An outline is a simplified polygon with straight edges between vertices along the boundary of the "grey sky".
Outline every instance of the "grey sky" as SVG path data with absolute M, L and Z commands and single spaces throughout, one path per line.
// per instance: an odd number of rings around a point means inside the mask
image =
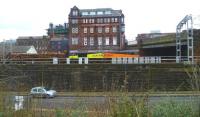
M 199 4 L 198 0 L 1 0 L 0 5 L 0 41 L 4 39 L 15 39 L 19 36 L 25 36 L 46 35 L 45 29 L 48 28 L 49 22 L 56 24 L 63 24 L 64 22 L 68 22 L 68 16 L 70 9 L 75 5 L 81 9 L 106 8 L 121 9 L 125 16 L 126 32 L 126 36 L 128 40 L 134 40 L 138 33 L 148 33 L 153 30 L 159 30 L 164 33 L 165 32 L 175 32 L 176 26 L 179 21 L 187 14 L 192 14 L 195 20 L 194 21 L 195 24 L 200 24 L 199 18 L 200 10 Z M 200 26 L 195 25 L 196 28 Z

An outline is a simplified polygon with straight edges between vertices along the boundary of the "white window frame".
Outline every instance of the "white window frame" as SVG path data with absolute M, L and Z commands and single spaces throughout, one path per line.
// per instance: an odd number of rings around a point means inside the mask
M 115 22 L 118 22 L 118 18 L 115 18 Z
M 87 27 L 84 27 L 84 33 L 87 33 Z
M 77 10 L 73 10 L 72 13 L 73 16 L 77 16 L 78 15 L 78 11 Z
M 93 18 L 91 23 L 94 23 L 95 22 L 95 18 L 94 20 Z
M 77 24 L 78 23 L 78 19 L 73 19 L 71 20 L 72 24 Z
M 82 19 L 83 23 L 86 23 L 85 19 Z
M 103 12 L 102 11 L 98 11 L 97 14 L 98 15 L 103 15 Z
M 103 18 L 98 18 L 97 21 L 97 23 L 103 23 Z
M 114 36 L 113 39 L 113 45 L 117 45 L 117 36 Z
M 82 12 L 83 17 L 84 15 L 88 15 L 88 12 Z
M 105 27 L 105 33 L 109 33 L 109 29 L 111 29 L 109 27 Z
M 110 44 L 109 40 L 110 41 L 109 37 L 106 37 L 105 40 L 105 45 L 109 45 Z
M 98 27 L 98 33 L 102 33 L 103 27 Z
M 104 18 L 104 23 L 107 23 L 107 18 Z
M 107 18 L 107 23 L 110 23 L 110 18 Z
M 103 43 L 102 37 L 98 37 L 98 45 L 102 45 Z
M 90 15 L 96 15 L 96 12 L 92 11 L 91 10 Z
M 117 32 L 117 28 L 118 27 L 114 26 L 113 25 L 112 30 L 114 33 Z
M 94 46 L 94 37 L 90 37 L 90 46 Z
M 90 33 L 94 33 L 94 27 L 90 27 Z
M 78 45 L 78 38 L 76 37 L 72 37 L 72 45 Z
M 74 28 L 72 28 L 72 32 L 73 34 L 76 33 L 77 35 L 78 31 L 78 27 Z
M 105 11 L 105 13 L 106 15 L 111 14 L 111 11 Z
M 115 18 L 111 18 L 111 22 L 114 23 L 115 22 Z
M 122 16 L 121 21 L 123 24 L 124 22 L 124 18 Z
M 84 46 L 87 46 L 87 40 L 88 42 L 87 37 L 85 37 L 83 38 L 84 42 Z

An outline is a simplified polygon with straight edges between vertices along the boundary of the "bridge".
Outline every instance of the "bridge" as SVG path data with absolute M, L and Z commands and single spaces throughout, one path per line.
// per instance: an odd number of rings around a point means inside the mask
M 176 63 L 177 63 L 181 62 L 183 57 L 185 56 L 187 57 L 187 61 L 193 64 L 194 62 L 194 56 L 199 56 L 199 54 L 200 46 L 199 48 L 200 40 L 199 42 L 200 36 L 199 34 L 200 30 L 198 29 L 194 29 L 193 26 L 193 20 L 192 15 L 186 15 L 178 24 L 176 28 L 176 33 L 156 33 L 142 34 L 138 34 L 137 38 L 136 38 L 139 50 L 140 50 L 139 54 L 143 56 L 176 56 Z
M 137 37 L 137 41 L 138 45 L 139 53 L 141 56 L 176 56 L 176 33 L 150 33 L 148 34 L 139 34 Z M 194 29 L 194 56 L 198 56 L 200 55 L 199 51 L 200 53 L 200 30 L 198 29 Z M 186 31 L 183 31 L 181 34 L 182 38 L 183 37 L 181 41 L 182 51 L 181 49 L 182 56 L 187 56 L 187 38 Z

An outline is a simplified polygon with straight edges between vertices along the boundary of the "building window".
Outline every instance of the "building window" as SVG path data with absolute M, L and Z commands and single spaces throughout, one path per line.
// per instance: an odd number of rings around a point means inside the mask
M 118 22 L 118 18 L 115 18 L 115 22 Z
M 124 22 L 124 18 L 122 16 L 121 21 L 123 24 Z
M 82 12 L 82 15 L 88 15 L 88 12 Z
M 106 37 L 105 40 L 105 45 L 109 45 L 109 37 Z
M 97 23 L 103 23 L 103 18 L 98 18 L 97 21 Z
M 72 19 L 71 22 L 72 20 L 72 24 L 77 24 L 78 23 L 78 19 Z
M 90 33 L 94 33 L 94 28 L 92 27 L 90 27 Z
M 107 18 L 107 23 L 110 23 L 110 18 Z
M 84 33 L 87 33 L 87 27 L 84 27 Z
M 111 22 L 114 23 L 114 18 L 111 18 Z
M 102 27 L 98 27 L 98 33 L 102 33 Z
M 84 37 L 84 46 L 88 45 L 87 44 L 87 37 Z
M 104 18 L 104 23 L 107 23 L 107 18 Z
M 94 23 L 94 19 L 89 19 L 89 23 Z
M 105 14 L 111 14 L 111 11 L 105 11 Z
M 90 37 L 90 45 L 93 46 L 94 44 L 94 37 Z
M 82 19 L 83 23 L 88 23 L 88 19 L 83 19 L 83 21 Z
M 113 38 L 113 45 L 117 45 L 117 37 L 115 35 Z
M 94 11 L 90 12 L 90 15 L 96 15 L 96 12 L 92 12 Z
M 97 14 L 98 15 L 103 15 L 103 12 L 102 11 L 98 11 Z
M 114 33 L 117 32 L 117 27 L 115 26 L 114 25 L 112 29 Z
M 104 23 L 110 23 L 110 18 L 104 18 Z
M 72 33 L 78 33 L 78 28 L 72 28 Z
M 93 19 L 92 18 L 91 23 L 94 23 L 96 21 Z
M 105 30 L 106 33 L 109 33 L 109 27 L 106 27 Z
M 77 10 L 73 10 L 72 14 L 73 16 L 77 16 L 78 15 L 78 11 Z
M 78 45 L 78 38 L 73 37 L 72 40 L 72 45 Z
M 98 45 L 102 45 L 102 37 L 98 37 Z

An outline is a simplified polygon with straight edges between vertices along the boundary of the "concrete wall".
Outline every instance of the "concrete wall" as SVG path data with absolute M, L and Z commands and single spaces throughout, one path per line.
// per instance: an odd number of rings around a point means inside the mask
M 21 90 L 29 91 L 31 87 L 44 85 L 59 91 L 114 91 L 118 90 L 139 91 L 145 91 L 149 90 L 158 91 L 163 91 L 186 90 L 190 90 L 189 79 L 184 69 L 184 65 L 180 64 L 125 64 L 121 65 L 117 64 L 103 64 L 73 65 L 64 65 L 66 64 L 60 65 L 11 65 L 0 65 L 0 79 L 5 79 L 1 81 L 7 89 L 16 91 Z

